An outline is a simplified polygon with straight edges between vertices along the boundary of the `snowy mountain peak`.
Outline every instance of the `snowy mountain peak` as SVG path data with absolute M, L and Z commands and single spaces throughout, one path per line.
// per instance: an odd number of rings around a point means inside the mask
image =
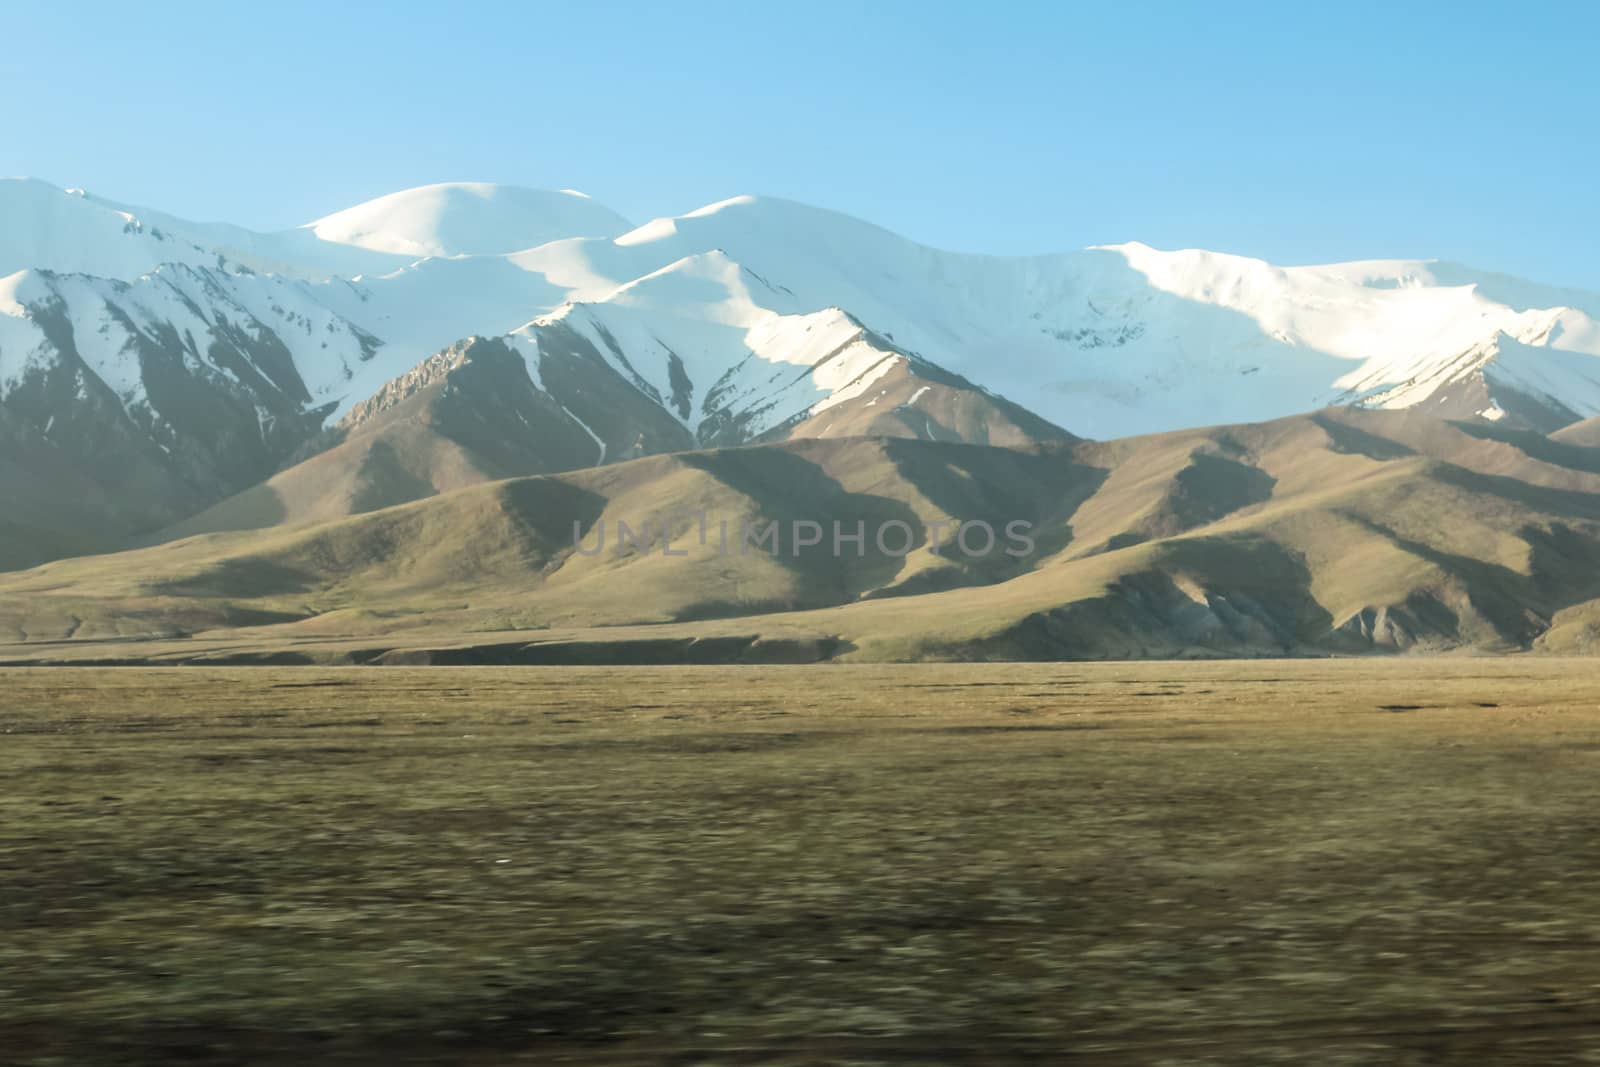
M 321 218 L 305 226 L 322 241 L 417 258 L 444 256 L 509 254 L 566 237 L 615 237 L 633 228 L 625 218 L 586 196 L 571 190 L 549 191 L 485 183 L 457 182 L 423 186 L 383 196 Z
M 536 390 L 546 399 L 490 420 L 503 429 L 543 413 L 568 428 L 586 456 L 599 437 L 609 460 L 627 455 L 643 434 L 647 450 L 798 435 L 887 434 L 992 443 L 1037 443 L 1069 432 L 1102 438 L 1287 415 L 1334 403 L 1422 410 L 1546 429 L 1600 413 L 1600 295 L 1534 284 L 1445 262 L 1396 259 L 1301 267 L 1197 249 L 1166 251 L 1138 242 L 1018 258 L 943 252 L 838 212 L 776 198 L 736 196 L 638 227 L 581 193 L 450 182 L 396 192 L 281 233 L 199 222 L 33 181 L 0 182 L 0 415 L 52 436 L 118 419 L 149 459 L 204 497 L 262 474 L 324 430 L 444 349 L 475 335 L 486 405 L 499 389 Z M 466 379 L 437 383 L 442 396 Z
M 136 213 L 100 201 L 79 191 L 68 191 L 34 178 L 0 179 L 0 277 L 28 267 L 68 273 L 84 273 L 130 280 L 167 261 L 198 262 L 215 261 L 215 254 L 157 226 L 150 225 Z

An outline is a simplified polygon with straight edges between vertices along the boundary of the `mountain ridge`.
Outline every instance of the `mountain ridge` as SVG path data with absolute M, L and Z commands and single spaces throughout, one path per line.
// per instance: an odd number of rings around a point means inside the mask
M 12 478 L 42 500 L 65 461 L 120 516 L 104 536 L 145 539 L 239 495 L 304 479 L 291 469 L 351 440 L 350 420 L 472 337 L 520 352 L 527 381 L 503 379 L 510 396 L 546 395 L 534 408 L 471 390 L 419 417 L 427 428 L 348 448 L 322 465 L 329 475 L 348 460 L 371 475 L 340 474 L 355 511 L 483 478 L 563 470 L 593 446 L 599 463 L 651 452 L 818 436 L 887 435 L 1032 447 L 1082 436 L 1106 439 L 1196 425 L 1257 422 L 1340 402 L 1550 431 L 1600 414 L 1600 297 L 1428 261 L 1385 260 L 1297 268 L 1201 250 L 1162 252 L 1137 242 L 1056 255 L 1001 257 L 941 252 L 846 215 L 781 199 L 741 196 L 636 226 L 587 197 L 472 182 L 403 190 L 273 235 L 181 218 L 27 180 L 0 184 L 0 232 L 0 283 L 0 416 L 17 442 Z M 29 526 L 32 549 L 0 557 L 36 563 L 53 529 L 71 543 L 78 512 L 64 503 Z M 138 486 L 142 500 L 118 501 L 119 481 Z M 123 479 L 131 455 L 151 473 Z

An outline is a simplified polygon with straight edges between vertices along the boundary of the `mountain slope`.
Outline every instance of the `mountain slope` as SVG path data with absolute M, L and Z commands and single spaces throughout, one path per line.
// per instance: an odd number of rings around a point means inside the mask
M 153 537 L 159 541 L 200 533 L 296 524 L 359 514 L 488 481 L 593 466 L 606 460 L 691 447 L 692 442 L 677 423 L 625 382 L 593 370 L 576 375 L 586 389 L 580 408 L 594 407 L 607 417 L 594 417 L 607 436 L 602 437 L 545 389 L 539 355 L 501 340 L 472 338 L 443 350 L 348 413 L 305 460 Z M 565 382 L 553 364 L 552 377 Z
M 1280 655 L 1470 649 L 1489 652 L 1582 646 L 1600 604 L 1600 451 L 1502 427 L 1448 422 L 1424 415 L 1332 409 L 1309 416 L 1105 443 L 1071 442 L 1031 452 L 909 439 L 817 439 L 652 457 L 606 467 L 481 485 L 369 514 L 302 526 L 196 537 L 117 556 L 59 562 L 0 578 L 0 620 L 19 640 L 75 642 L 12 648 L 11 656 L 104 656 L 94 640 L 144 636 L 154 656 L 176 652 L 158 640 L 187 634 L 187 657 L 244 649 L 369 658 L 390 649 L 499 648 L 494 656 L 550 656 L 549 641 L 619 657 L 617 641 L 682 642 L 761 639 L 867 659 Z M 848 534 L 862 524 L 864 542 L 832 544 L 834 520 Z M 643 552 L 620 527 L 652 529 Z M 1008 523 L 1026 522 L 1030 546 L 1009 538 Z M 877 530 L 906 528 L 880 543 Z
M 443 350 L 347 413 L 327 436 L 308 448 L 312 456 L 257 485 L 153 536 L 158 541 L 198 533 L 292 524 L 358 514 L 487 481 L 569 470 L 696 447 L 696 438 L 652 386 L 609 362 L 600 348 L 558 320 L 507 338 L 472 338 Z M 838 394 L 816 416 L 755 428 L 732 419 L 701 436 L 739 442 L 759 435 L 769 439 L 864 435 L 952 440 L 989 440 L 1022 447 L 1072 438 L 1013 405 L 893 352 L 866 347 L 870 389 Z M 846 338 L 861 334 L 847 324 Z
M 0 406 L 10 420 L 48 440 L 87 469 L 117 466 L 130 450 L 160 467 L 201 505 L 267 477 L 320 427 L 332 404 L 325 398 L 375 351 L 377 340 L 307 297 L 303 285 L 271 277 L 226 274 L 174 264 L 132 282 L 27 270 L 0 280 Z

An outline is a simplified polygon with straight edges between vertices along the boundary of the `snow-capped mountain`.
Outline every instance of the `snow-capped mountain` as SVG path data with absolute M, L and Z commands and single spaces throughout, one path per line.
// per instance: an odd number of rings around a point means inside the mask
M 481 183 L 443 183 L 390 194 L 317 220 L 304 228 L 322 241 L 415 258 L 506 254 L 575 235 L 619 235 L 633 228 L 626 219 L 574 189 L 553 192 Z
M 558 244 L 522 256 L 521 262 L 574 289 L 571 299 L 603 305 L 607 316 L 636 317 L 626 290 L 602 293 L 617 277 L 654 264 L 677 271 L 707 255 L 720 254 L 744 269 L 750 299 L 771 310 L 838 306 L 903 349 L 1027 404 L 1033 411 L 1082 435 L 1112 437 L 1226 421 L 1252 421 L 1339 402 L 1385 407 L 1446 406 L 1452 415 L 1519 416 L 1539 426 L 1558 425 L 1600 410 L 1600 295 L 1556 290 L 1439 263 L 1395 261 L 1284 268 L 1246 258 L 1199 251 L 1161 252 L 1138 243 L 1029 258 L 996 258 L 934 251 L 854 219 L 793 203 L 745 197 L 716 204 L 676 219 L 659 219 L 613 241 Z M 703 304 L 727 308 L 724 293 L 708 291 Z
M 542 417 L 562 425 L 490 447 L 496 457 L 560 438 L 564 457 L 588 450 L 605 462 L 636 451 L 798 436 L 884 434 L 1021 446 L 1074 433 L 1103 438 L 1207 424 L 1259 420 L 1336 403 L 1426 410 L 1550 429 L 1600 412 L 1600 295 L 1541 286 L 1434 261 L 1383 261 L 1293 268 L 1207 251 L 1162 252 L 1137 243 L 1020 259 L 935 251 L 848 216 L 781 200 L 740 197 L 636 227 L 585 195 L 456 182 L 395 193 L 277 234 L 190 220 L 35 181 L 0 181 L 0 441 L 48 454 L 103 482 L 109 447 L 161 474 L 163 514 L 173 520 L 257 483 L 320 448 L 361 433 L 378 399 L 405 394 L 405 380 L 494 382 L 538 395 L 524 405 L 453 405 L 449 426 L 494 407 L 501 438 Z M 464 358 L 425 362 L 467 337 L 498 338 L 493 373 L 456 374 Z M 149 525 L 152 493 L 145 492 L 127 527 Z M 520 354 L 524 371 L 507 378 L 503 352 Z M 489 465 L 543 470 L 549 457 Z

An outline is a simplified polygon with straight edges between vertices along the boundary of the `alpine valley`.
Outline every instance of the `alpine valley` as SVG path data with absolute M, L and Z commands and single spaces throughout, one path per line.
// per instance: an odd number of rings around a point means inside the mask
M 1440 650 L 1589 652 L 1600 637 L 1600 296 L 1422 259 L 1282 267 L 1234 255 L 1128 244 L 1017 259 L 935 251 L 853 218 L 787 201 L 743 196 L 637 225 L 582 194 L 459 182 L 401 191 L 281 233 L 199 222 L 36 181 L 0 180 L 0 656 L 15 662 L 586 662 L 1298 655 Z M 909 553 L 718 552 L 690 534 L 710 523 L 897 520 L 914 532 Z M 574 538 L 646 519 L 691 545 L 686 556 L 578 552 Z M 1023 557 L 966 554 L 930 530 L 1026 521 L 1035 549 Z

